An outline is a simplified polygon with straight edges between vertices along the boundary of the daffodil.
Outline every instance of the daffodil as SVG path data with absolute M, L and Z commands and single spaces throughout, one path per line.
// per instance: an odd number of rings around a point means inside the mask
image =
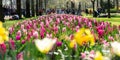
M 76 43 L 75 39 L 74 41 L 73 39 L 70 43 L 70 48 L 74 48 L 74 47 Z
M 94 37 L 91 33 L 89 29 L 82 28 L 77 32 L 76 32 L 74 36 L 74 40 L 81 46 L 85 43 L 91 42 L 90 43 L 90 45 L 93 46 L 95 44 Z
M 49 38 L 45 38 L 42 40 L 36 39 L 35 42 L 35 44 L 38 50 L 42 53 L 43 53 L 47 54 L 53 47 L 56 42 L 57 41 Z
M 103 58 L 102 54 L 98 51 L 97 50 L 94 60 L 103 60 Z
M 3 42 L 8 41 L 9 37 L 8 39 L 8 31 L 4 30 L 6 29 L 4 27 L 3 29 L 2 22 L 0 22 L 0 44 L 5 43 Z

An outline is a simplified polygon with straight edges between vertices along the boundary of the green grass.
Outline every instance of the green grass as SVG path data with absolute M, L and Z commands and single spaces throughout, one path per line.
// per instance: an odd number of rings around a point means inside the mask
M 38 17 L 33 17 L 29 18 L 25 18 L 18 20 L 6 20 L 3 24 L 6 29 L 7 29 L 11 26 L 15 24 L 24 20 L 36 19 Z
M 92 15 L 86 15 L 88 16 L 85 15 L 83 16 L 91 19 L 95 19 L 99 21 L 111 22 L 111 23 L 116 25 L 120 25 L 120 15 L 117 15 L 113 17 L 109 18 L 105 17 L 107 18 L 103 17 L 97 18 L 93 18 Z

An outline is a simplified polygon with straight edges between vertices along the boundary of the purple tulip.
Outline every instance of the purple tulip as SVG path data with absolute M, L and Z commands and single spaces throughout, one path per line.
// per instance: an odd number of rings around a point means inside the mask
M 16 40 L 20 40 L 21 38 L 21 36 L 17 35 L 16 35 Z
M 23 39 L 21 43 L 24 44 L 25 44 L 26 41 L 24 40 Z
M 0 53 L 5 54 L 6 52 L 6 45 L 7 44 L 3 43 L 1 44 L 0 45 Z
M 58 41 L 57 40 L 56 44 L 58 47 L 62 45 L 62 42 Z
M 104 30 L 100 29 L 98 31 L 99 37 L 102 37 L 104 34 Z

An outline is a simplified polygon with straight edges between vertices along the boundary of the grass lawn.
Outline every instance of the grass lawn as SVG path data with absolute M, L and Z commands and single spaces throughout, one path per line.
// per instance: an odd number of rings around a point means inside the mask
M 30 18 L 25 18 L 18 20 L 6 20 L 4 24 L 3 22 L 4 27 L 7 29 L 11 26 L 17 23 L 18 22 L 20 22 L 24 20 L 36 19 L 38 17 L 32 17 Z
M 116 25 L 120 25 L 120 14 L 119 16 L 115 16 L 110 18 L 101 17 L 103 18 L 99 17 L 101 18 L 93 18 L 92 15 L 86 15 L 88 16 L 84 15 L 84 17 L 85 17 L 98 20 L 98 21 L 102 21 L 111 22 L 111 23 Z

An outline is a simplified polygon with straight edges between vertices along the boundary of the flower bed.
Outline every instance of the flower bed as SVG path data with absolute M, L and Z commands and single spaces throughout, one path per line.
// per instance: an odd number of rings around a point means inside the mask
M 84 18 L 80 16 L 63 14 L 61 15 L 56 14 L 54 15 L 40 16 L 38 19 L 34 20 L 27 20 L 18 23 L 9 28 L 9 33 L 10 33 L 9 37 L 10 37 L 9 43 L 7 43 L 8 49 L 6 56 L 10 57 L 12 59 L 21 59 L 28 60 L 33 59 L 38 60 L 42 59 L 49 60 L 49 59 L 54 60 L 61 60 L 59 59 L 66 60 L 78 60 L 82 59 L 93 60 L 101 60 L 112 59 L 116 57 L 120 56 L 120 47 L 120 43 L 116 42 L 118 40 L 119 42 L 119 27 L 118 27 L 114 25 L 113 26 L 109 23 L 108 22 L 98 21 L 86 18 Z M 117 47 L 116 45 L 117 43 Z

